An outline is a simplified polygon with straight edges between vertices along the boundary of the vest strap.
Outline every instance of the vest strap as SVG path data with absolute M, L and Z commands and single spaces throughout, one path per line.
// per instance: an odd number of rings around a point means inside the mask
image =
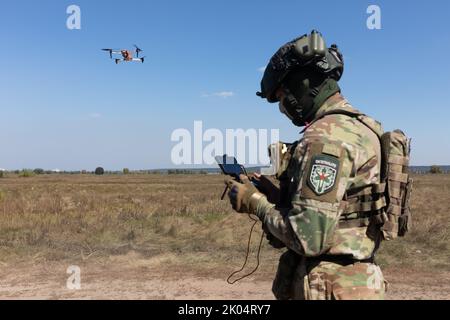
M 345 207 L 343 214 L 357 213 L 364 212 L 372 212 L 380 210 L 385 207 L 386 207 L 386 200 L 384 196 L 383 196 L 378 199 L 379 200 L 371 201 L 367 201 L 365 202 L 359 201 L 355 203 L 349 204 Z
M 389 172 L 389 176 L 388 178 L 389 180 L 404 183 L 408 183 L 408 178 L 409 178 L 408 174 L 404 173 L 401 173 Z

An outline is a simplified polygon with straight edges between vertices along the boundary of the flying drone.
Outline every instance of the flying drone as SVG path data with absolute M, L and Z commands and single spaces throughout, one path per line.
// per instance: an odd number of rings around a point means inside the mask
M 104 51 L 109 52 L 111 60 L 113 58 L 113 54 L 122 55 L 122 58 L 115 58 L 115 63 L 117 64 L 121 62 L 139 62 L 144 63 L 145 56 L 140 58 L 139 59 L 139 55 L 143 50 L 138 47 L 134 45 L 135 49 L 134 50 L 118 49 L 119 50 L 113 49 L 101 49 Z M 136 58 L 133 57 L 133 50 L 136 54 Z

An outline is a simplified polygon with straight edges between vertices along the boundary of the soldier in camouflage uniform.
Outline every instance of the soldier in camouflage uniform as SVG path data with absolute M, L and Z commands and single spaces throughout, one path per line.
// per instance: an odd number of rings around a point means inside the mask
M 258 188 L 245 176 L 241 176 L 242 184 L 232 180 L 225 181 L 230 187 L 229 198 L 236 212 L 254 214 L 259 217 L 272 245 L 277 248 L 286 246 L 288 250 L 282 255 L 273 287 L 273 291 L 277 299 L 305 299 L 309 300 L 338 299 L 384 299 L 385 283 L 381 270 L 373 260 L 381 240 L 381 233 L 373 217 L 385 204 L 377 189 L 380 181 L 381 150 L 379 137 L 382 133 L 381 125 L 352 107 L 341 94 L 337 82 L 343 73 L 343 58 L 335 45 L 327 49 L 320 34 L 314 31 L 311 35 L 298 38 L 282 47 L 271 60 L 262 81 L 262 92 L 258 94 L 270 102 L 280 102 L 280 110 L 292 120 L 295 125 L 305 127 L 303 138 L 281 151 L 281 162 L 277 175 L 280 182 L 280 190 L 268 183 L 269 179 L 259 176 L 250 178 L 258 181 Z M 306 48 L 310 55 L 306 57 L 299 52 L 298 47 Z

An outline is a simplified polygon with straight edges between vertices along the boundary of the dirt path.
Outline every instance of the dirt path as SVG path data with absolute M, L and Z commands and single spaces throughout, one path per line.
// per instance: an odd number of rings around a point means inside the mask
M 68 290 L 66 283 L 70 275 L 66 273 L 68 265 L 64 263 L 38 264 L 0 265 L 0 299 L 152 299 L 156 300 L 167 299 L 214 299 L 237 300 L 241 299 L 260 300 L 269 300 L 273 299 L 270 280 L 244 280 L 232 286 L 228 285 L 225 281 L 226 274 L 220 276 L 216 274 L 210 277 L 183 272 L 182 270 L 154 268 L 134 263 L 130 265 L 122 264 L 89 262 L 81 265 L 81 290 Z M 391 284 L 387 299 L 450 299 L 450 273 L 443 273 L 430 275 L 395 271 L 384 272 Z
M 224 279 L 216 278 L 199 277 L 192 274 L 184 276 L 178 271 L 165 271 L 153 269 L 136 267 L 123 269 L 115 267 L 111 268 L 103 265 L 81 265 L 81 290 L 68 290 L 67 281 L 70 275 L 66 273 L 68 265 L 64 264 L 22 266 L 15 268 L 14 273 L 8 272 L 5 267 L 0 268 L 0 299 L 114 299 L 149 299 L 153 300 L 206 299 L 220 300 L 247 299 L 267 300 L 274 298 L 270 292 L 271 286 L 270 281 L 243 281 L 232 286 L 228 285 Z

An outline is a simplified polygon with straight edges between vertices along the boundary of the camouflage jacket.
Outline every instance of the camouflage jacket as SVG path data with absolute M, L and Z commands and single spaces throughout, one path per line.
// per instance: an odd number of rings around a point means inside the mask
M 341 221 L 358 217 L 357 212 L 352 215 L 345 215 L 347 190 L 362 188 L 378 184 L 380 180 L 381 150 L 379 137 L 383 132 L 380 124 L 353 108 L 339 93 L 330 98 L 320 107 L 313 122 L 304 131 L 304 136 L 299 142 L 294 144 L 289 156 L 285 174 L 288 180 L 288 187 L 281 190 L 288 193 L 289 205 L 281 208 L 270 203 L 264 198 L 260 199 L 257 208 L 257 214 L 269 232 L 284 243 L 288 248 L 304 256 L 313 257 L 325 254 L 330 255 L 349 255 L 358 261 L 371 258 L 378 245 L 378 237 L 369 234 L 369 223 L 355 224 L 350 227 L 341 227 Z

